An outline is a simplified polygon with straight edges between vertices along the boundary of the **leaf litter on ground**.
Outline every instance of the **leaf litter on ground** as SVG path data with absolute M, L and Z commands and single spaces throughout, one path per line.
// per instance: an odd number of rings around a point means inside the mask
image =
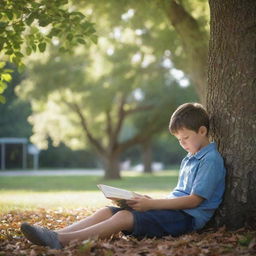
M 59 229 L 78 221 L 91 214 L 92 212 L 85 209 L 65 210 L 61 209 L 55 210 L 47 210 L 42 208 L 35 211 L 12 211 L 6 214 L 0 215 L 0 256 L 10 256 L 21 255 L 35 256 L 39 255 L 50 256 L 114 256 L 163 256 L 167 255 L 176 256 L 220 256 L 218 255 L 233 256 L 239 255 L 248 256 L 256 256 L 256 230 L 248 228 L 244 228 L 234 231 L 228 231 L 224 227 L 217 229 L 207 229 L 200 232 L 195 232 L 175 238 L 170 236 L 159 239 L 145 239 L 139 240 L 132 237 L 125 236 L 120 233 L 108 239 L 91 239 L 83 241 L 73 241 L 62 250 L 55 250 L 45 247 L 34 245 L 25 239 L 20 230 L 20 226 L 22 222 L 27 222 L 46 227 L 50 229 Z

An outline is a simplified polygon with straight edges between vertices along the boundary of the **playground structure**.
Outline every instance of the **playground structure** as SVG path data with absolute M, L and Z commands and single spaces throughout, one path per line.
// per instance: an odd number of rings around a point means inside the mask
M 1 158 L 0 156 L 1 164 L 1 170 L 3 170 L 7 169 L 6 162 L 6 146 L 11 144 L 14 145 L 21 145 L 22 147 L 22 169 L 26 169 L 27 168 L 28 160 L 28 154 L 31 154 L 33 157 L 33 169 L 38 169 L 39 165 L 39 156 L 40 150 L 34 145 L 29 143 L 28 139 L 24 138 L 17 138 L 11 137 L 13 138 L 0 138 L 0 142 Z

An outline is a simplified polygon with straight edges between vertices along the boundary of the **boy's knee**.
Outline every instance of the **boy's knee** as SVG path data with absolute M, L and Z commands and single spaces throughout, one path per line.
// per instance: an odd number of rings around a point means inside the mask
M 108 207 L 103 207 L 105 208 L 101 208 L 96 211 L 95 214 L 103 214 L 103 215 L 111 217 L 113 214 L 110 208 Z
M 133 215 L 130 211 L 126 210 L 122 210 L 113 215 L 113 218 L 117 218 L 125 222 L 129 222 L 129 223 L 133 222 Z
M 134 223 L 134 219 L 133 215 L 130 211 L 124 210 L 122 210 L 113 215 L 111 219 L 116 226 L 117 223 L 120 229 L 121 230 L 125 230 L 131 232 L 133 228 Z

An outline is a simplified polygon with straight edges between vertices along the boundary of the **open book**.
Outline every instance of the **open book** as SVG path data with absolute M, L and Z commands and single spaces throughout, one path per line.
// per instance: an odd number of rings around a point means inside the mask
M 134 192 L 123 189 L 118 188 L 102 184 L 97 184 L 98 188 L 102 191 L 106 198 L 111 199 L 118 200 L 125 199 L 123 200 L 128 200 L 134 197 L 140 195 Z

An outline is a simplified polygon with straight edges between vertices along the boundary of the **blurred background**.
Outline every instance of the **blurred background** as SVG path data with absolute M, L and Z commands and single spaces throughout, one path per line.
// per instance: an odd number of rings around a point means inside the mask
M 190 101 L 199 101 L 200 97 L 195 85 L 195 79 L 190 75 L 191 67 L 197 63 L 197 59 L 192 63 L 187 61 L 187 47 L 181 39 L 162 1 L 73 1 L 69 3 L 69 8 L 83 13 L 94 25 L 97 36 L 94 43 L 85 42 L 71 51 L 61 51 L 62 45 L 60 39 L 52 39 L 43 53 L 32 53 L 28 50 L 24 60 L 25 69 L 19 73 L 13 64 L 6 64 L 12 71 L 12 78 L 3 94 L 7 102 L 0 105 L 0 134 L 1 170 L 18 170 L 77 169 L 104 170 L 105 178 L 120 179 L 120 170 L 130 170 L 149 173 L 153 171 L 176 169 L 185 154 L 174 137 L 169 134 L 168 126 L 171 115 L 178 105 Z M 209 12 L 207 1 L 188 1 L 182 1 L 183 8 L 193 16 L 201 31 L 208 35 Z M 46 33 L 48 27 L 42 27 L 40 33 Z M 72 42 L 72 32 L 65 39 Z M 189 34 L 189 30 L 183 32 Z

